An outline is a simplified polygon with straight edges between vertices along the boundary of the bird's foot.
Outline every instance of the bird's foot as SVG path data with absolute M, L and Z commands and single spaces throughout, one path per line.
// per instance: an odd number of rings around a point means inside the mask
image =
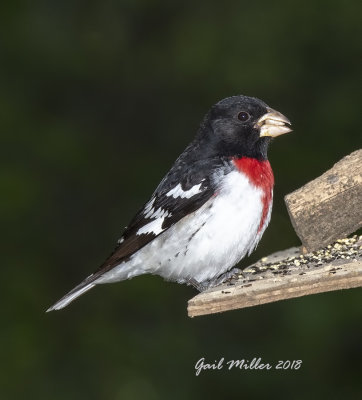
M 199 292 L 203 292 L 204 290 L 208 289 L 208 281 L 203 282 L 199 282 L 194 279 L 190 279 L 188 283 L 187 284 L 192 286 L 198 290 Z
M 191 285 L 195 287 L 199 292 L 202 292 L 208 289 L 219 285 L 225 282 L 226 281 L 231 279 L 237 275 L 243 275 L 242 271 L 238 268 L 234 268 L 217 277 L 208 281 L 203 282 L 199 282 L 193 279 L 189 281 L 189 285 Z
M 207 289 L 220 285 L 225 282 L 231 279 L 237 275 L 242 275 L 242 270 L 241 270 L 238 268 L 234 268 L 217 277 L 211 280 L 206 282 L 207 286 Z

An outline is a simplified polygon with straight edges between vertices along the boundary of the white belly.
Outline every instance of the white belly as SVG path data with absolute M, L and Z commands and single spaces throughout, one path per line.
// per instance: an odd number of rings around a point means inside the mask
M 187 282 L 191 279 L 201 282 L 209 280 L 216 277 L 230 269 L 257 245 L 269 221 L 271 212 L 271 203 L 264 226 L 259 230 L 263 207 L 262 200 L 263 190 L 251 185 L 245 175 L 236 170 L 223 177 L 218 193 L 207 202 L 199 209 L 181 220 L 133 255 L 129 261 L 118 266 L 107 273 L 96 282 L 101 283 L 122 280 L 146 273 L 157 274 L 167 279 L 177 281 L 181 283 Z

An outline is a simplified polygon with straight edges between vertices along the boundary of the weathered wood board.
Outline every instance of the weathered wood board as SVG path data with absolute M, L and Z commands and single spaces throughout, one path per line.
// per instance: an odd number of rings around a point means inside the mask
M 307 254 L 301 254 L 300 249 L 295 247 L 264 258 L 246 269 L 239 275 L 223 284 L 199 294 L 188 301 L 188 315 L 191 317 L 233 310 L 296 297 L 335 290 L 362 287 L 362 236 L 355 236 L 351 238 L 339 240 L 335 243 L 315 252 Z
M 285 196 L 286 205 L 294 228 L 302 243 L 308 251 L 316 250 L 330 244 L 340 237 L 344 237 L 354 232 L 362 226 L 362 150 L 357 150 L 336 163 L 332 168 L 319 177 L 308 183 L 299 189 Z

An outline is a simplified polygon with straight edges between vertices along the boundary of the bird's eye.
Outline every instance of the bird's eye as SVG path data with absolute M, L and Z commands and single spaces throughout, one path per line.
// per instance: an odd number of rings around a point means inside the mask
M 237 117 L 240 121 L 244 122 L 248 121 L 250 117 L 249 113 L 248 113 L 244 111 L 241 112 L 240 111 Z

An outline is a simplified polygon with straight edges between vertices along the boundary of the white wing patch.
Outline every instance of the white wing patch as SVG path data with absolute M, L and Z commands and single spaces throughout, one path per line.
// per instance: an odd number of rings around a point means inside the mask
M 164 217 L 171 216 L 171 213 L 164 209 L 160 208 L 155 211 L 154 208 L 150 208 L 152 209 L 146 214 L 145 213 L 145 218 L 160 218 Z
M 143 213 L 146 214 L 148 214 L 152 209 L 153 211 L 153 205 L 155 201 L 155 197 L 154 197 L 145 205 Z
M 156 211 L 153 206 L 156 198 L 154 196 L 145 206 L 143 212 L 145 218 L 149 218 L 153 219 L 154 218 L 158 218 L 167 217 L 172 215 L 172 213 L 162 208 L 158 208 Z
M 179 184 L 167 193 L 166 192 L 166 196 L 176 198 L 178 197 L 183 198 L 190 198 L 195 195 L 201 192 L 200 188 L 201 188 L 202 183 L 201 183 L 197 185 L 194 185 L 191 189 L 184 191 L 181 186 L 181 184 Z
M 162 225 L 164 220 L 164 217 L 160 217 L 149 223 L 145 225 L 137 231 L 137 235 L 152 233 L 156 235 L 160 234 L 164 229 L 162 229 Z

